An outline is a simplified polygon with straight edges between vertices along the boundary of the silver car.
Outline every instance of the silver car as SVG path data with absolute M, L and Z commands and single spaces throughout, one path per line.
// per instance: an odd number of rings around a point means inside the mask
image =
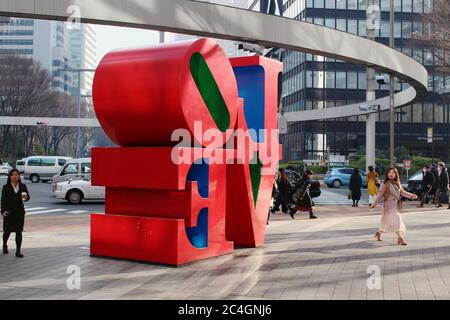
M 57 186 L 57 183 L 67 181 L 70 179 L 73 181 L 80 180 L 90 180 L 91 176 L 91 158 L 81 158 L 77 159 L 73 159 L 68 161 L 61 169 L 57 174 L 53 176 L 52 185 L 52 190 L 55 191 Z

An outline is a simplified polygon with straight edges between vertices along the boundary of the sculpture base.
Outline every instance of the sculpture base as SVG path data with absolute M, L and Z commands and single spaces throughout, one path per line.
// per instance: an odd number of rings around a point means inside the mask
M 231 253 L 233 250 L 233 243 L 228 241 L 224 242 L 210 243 L 204 248 L 196 248 L 191 244 L 186 235 L 186 229 L 184 219 L 169 219 L 153 218 L 137 216 L 128 216 L 104 214 L 91 214 L 91 236 L 90 253 L 94 256 L 101 256 L 164 264 L 177 266 L 196 261 Z

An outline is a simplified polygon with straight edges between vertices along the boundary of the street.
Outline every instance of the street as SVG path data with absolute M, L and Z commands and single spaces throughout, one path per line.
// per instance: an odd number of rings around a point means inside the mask
M 43 183 L 42 182 L 34 184 L 29 181 L 24 180 L 22 176 L 22 180 L 26 185 L 29 191 L 31 198 L 29 202 L 25 203 L 26 216 L 35 215 L 44 215 L 67 214 L 80 214 L 87 215 L 94 212 L 104 213 L 104 201 L 84 201 L 78 205 L 73 205 L 64 200 L 58 199 L 53 195 L 51 182 Z M 0 183 L 3 187 L 7 180 L 5 176 L 0 176 Z

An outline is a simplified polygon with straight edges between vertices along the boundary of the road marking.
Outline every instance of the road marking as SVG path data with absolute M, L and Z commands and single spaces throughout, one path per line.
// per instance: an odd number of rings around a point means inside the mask
M 76 210 L 72 211 L 68 211 L 67 213 L 74 214 L 76 214 L 88 212 L 89 211 L 83 210 Z
M 49 213 L 58 212 L 67 211 L 67 209 L 52 209 L 50 210 L 36 211 L 28 213 L 28 215 L 40 214 Z
M 45 207 L 33 207 L 31 208 L 29 207 L 24 208 L 26 209 L 26 212 L 30 211 L 45 210 L 49 208 Z

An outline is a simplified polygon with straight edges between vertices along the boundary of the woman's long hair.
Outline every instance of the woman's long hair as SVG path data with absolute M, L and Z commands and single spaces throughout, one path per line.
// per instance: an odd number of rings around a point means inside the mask
M 278 180 L 280 180 L 281 178 L 282 182 L 287 183 L 288 181 L 288 180 L 285 170 L 282 168 L 279 169 L 279 173 Z
M 21 184 L 21 182 L 20 173 L 18 169 L 13 169 L 9 172 L 7 182 L 7 185 L 11 184 L 11 177 L 16 171 L 19 176 L 19 178 L 18 183 Z
M 394 171 L 396 175 L 395 182 L 398 188 L 400 188 L 401 187 L 400 178 L 398 170 L 394 167 L 390 167 L 386 173 L 385 179 L 384 182 L 385 184 L 389 182 L 390 181 L 389 177 L 389 173 L 392 171 Z

